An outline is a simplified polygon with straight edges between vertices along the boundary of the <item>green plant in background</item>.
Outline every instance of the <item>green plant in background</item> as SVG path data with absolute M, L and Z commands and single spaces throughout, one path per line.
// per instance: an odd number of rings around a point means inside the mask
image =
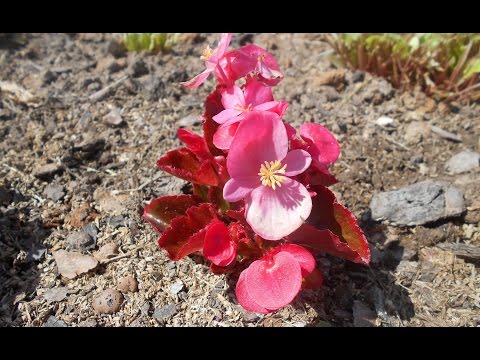
M 480 100 L 480 34 L 469 33 L 461 34 L 413 33 L 385 33 L 381 34 L 365 33 L 351 33 L 347 34 L 327 34 L 322 37 L 335 51 L 337 56 L 335 60 L 354 70 L 359 69 L 387 78 L 396 87 L 403 90 L 409 90 L 416 86 L 420 86 L 428 95 L 432 95 L 444 100 Z
M 144 50 L 149 52 L 156 53 L 160 51 L 165 52 L 170 50 L 172 46 L 178 42 L 180 35 L 179 33 L 123 33 L 123 41 L 128 51 L 140 51 Z

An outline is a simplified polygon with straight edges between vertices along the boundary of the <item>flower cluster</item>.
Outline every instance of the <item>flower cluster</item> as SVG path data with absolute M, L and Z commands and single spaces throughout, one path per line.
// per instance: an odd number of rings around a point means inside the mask
M 337 182 L 328 167 L 338 159 L 340 148 L 334 136 L 324 127 L 315 123 L 304 124 L 297 130 L 281 120 L 288 106 L 287 102 L 274 100 L 272 88 L 282 80 L 283 76 L 275 59 L 270 53 L 255 45 L 247 45 L 235 50 L 227 51 L 232 34 L 223 34 L 215 51 L 208 46 L 201 55 L 207 69 L 182 85 L 191 89 L 198 87 L 212 74 L 217 78 L 216 90 L 206 98 L 202 137 L 183 128 L 178 130 L 178 137 L 186 146 L 168 152 L 157 161 L 158 168 L 193 184 L 193 193 L 159 197 L 146 206 L 143 216 L 160 235 L 158 243 L 175 262 L 192 253 L 202 254 L 211 264 L 211 271 L 215 273 L 233 273 L 236 268 L 242 269 L 236 287 L 236 295 L 240 304 L 247 310 L 259 313 L 269 313 L 285 306 L 292 302 L 302 288 L 316 288 L 322 285 L 322 274 L 316 267 L 315 257 L 326 253 L 368 266 L 370 259 L 368 244 L 352 213 L 336 201 L 335 195 L 326 187 Z

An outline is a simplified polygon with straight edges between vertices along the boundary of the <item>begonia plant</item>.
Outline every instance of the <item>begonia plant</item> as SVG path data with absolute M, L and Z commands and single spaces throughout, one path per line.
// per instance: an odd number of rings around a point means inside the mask
M 203 118 L 203 136 L 184 129 L 178 129 L 178 138 L 186 145 L 168 152 L 156 162 L 161 170 L 192 183 L 192 193 L 164 196 L 154 199 L 145 207 L 143 217 L 159 234 L 158 243 L 160 248 L 166 250 L 169 258 L 177 261 L 190 254 L 199 254 L 209 262 L 211 271 L 216 274 L 239 274 L 235 292 L 239 304 L 248 311 L 267 314 L 292 303 L 302 288 L 319 288 L 323 282 L 322 274 L 317 267 L 316 258 L 327 254 L 365 265 L 369 265 L 370 253 L 367 241 L 353 214 L 337 201 L 329 186 L 338 182 L 328 168 L 339 158 L 340 148 L 334 136 L 322 125 L 315 123 L 302 124 L 297 130 L 283 120 L 288 104 L 284 101 L 274 100 L 272 88 L 282 80 L 283 76 L 273 55 L 255 45 L 248 45 L 228 51 L 232 34 L 222 34 L 216 50 L 207 47 L 201 58 L 205 63 L 205 71 L 181 85 L 193 89 L 203 84 L 212 73 L 216 78 L 216 87 L 206 100 Z

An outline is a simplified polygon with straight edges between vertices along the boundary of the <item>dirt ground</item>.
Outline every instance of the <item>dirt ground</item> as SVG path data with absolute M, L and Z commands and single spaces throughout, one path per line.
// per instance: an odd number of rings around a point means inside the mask
M 329 59 L 330 48 L 315 34 L 234 34 L 231 48 L 252 42 L 272 52 L 277 58 L 285 78 L 274 90 L 275 98 L 290 103 L 285 119 L 295 125 L 310 121 L 325 124 L 337 137 L 343 153 L 331 170 L 341 181 L 332 188 L 359 219 L 371 246 L 372 260 L 370 269 L 329 256 L 317 258 L 326 280 L 323 289 L 304 291 L 289 307 L 262 317 L 241 310 L 234 297 L 234 279 L 211 274 L 203 259 L 193 256 L 173 264 L 157 246 L 155 233 L 139 218 L 144 205 L 157 196 L 185 192 L 185 183 L 155 168 L 155 162 L 165 151 L 180 146 L 175 130 L 181 125 L 200 133 L 204 98 L 214 87 L 211 79 L 196 91 L 184 90 L 177 82 L 188 80 L 202 70 L 201 50 L 219 39 L 218 35 L 193 35 L 165 55 L 124 53 L 115 46 L 118 34 L 27 34 L 20 40 L 0 37 L 0 80 L 18 86 L 16 91 L 0 93 L 0 325 L 5 326 L 429 326 L 480 326 L 480 281 L 477 258 L 457 256 L 447 245 L 464 244 L 480 246 L 480 187 L 478 171 L 454 176 L 446 174 L 445 161 L 465 148 L 480 152 L 480 114 L 478 105 L 443 104 L 427 98 L 421 92 L 399 93 L 382 79 L 349 71 L 326 74 L 335 68 Z M 373 193 L 395 189 L 426 179 L 441 179 L 456 183 L 464 190 L 467 210 L 464 216 L 424 226 L 400 227 L 370 220 L 369 205 Z M 70 280 L 59 275 L 53 251 L 71 249 L 70 235 L 86 226 L 95 242 L 82 250 L 91 255 L 104 245 L 113 242 L 119 246 L 118 254 L 88 273 Z M 120 310 L 112 314 L 97 314 L 92 301 L 105 289 L 116 288 L 121 277 L 131 275 L 138 281 L 138 291 L 126 292 Z M 428 130 L 431 124 L 457 135 L 462 141 L 454 142 Z M 384 129 L 374 122 L 382 115 L 394 119 L 394 125 Z M 117 116 L 105 116 L 113 111 Z

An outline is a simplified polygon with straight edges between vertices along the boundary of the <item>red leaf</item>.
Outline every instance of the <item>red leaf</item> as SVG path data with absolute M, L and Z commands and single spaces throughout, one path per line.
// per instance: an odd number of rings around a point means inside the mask
M 190 182 L 207 185 L 216 186 L 218 185 L 218 177 L 212 165 L 214 161 L 212 160 L 204 160 L 202 163 L 193 152 L 187 148 L 179 148 L 168 152 L 157 161 L 157 166 L 164 171 L 178 177 Z
M 298 262 L 290 253 L 283 251 L 271 256 L 267 255 L 259 260 L 253 262 L 246 271 L 245 276 L 245 286 L 247 294 L 257 304 L 266 309 L 276 310 L 289 304 L 296 296 L 300 290 L 302 281 L 301 268 Z
M 245 258 L 258 258 L 262 256 L 263 252 L 251 238 L 247 230 L 241 223 L 237 222 L 233 222 L 228 225 L 230 239 L 237 243 L 237 254 Z
M 205 107 L 204 119 L 203 127 L 204 137 L 208 147 L 211 153 L 215 156 L 224 155 L 223 151 L 215 147 L 213 143 L 213 137 L 219 125 L 211 118 L 224 110 L 224 108 L 221 102 L 221 92 L 222 88 L 221 86 L 217 86 L 216 90 L 209 95 L 206 100 Z
M 312 211 L 306 223 L 288 237 L 291 242 L 299 244 L 356 262 L 361 264 L 368 265 L 370 261 L 370 252 L 368 243 L 362 231 L 358 225 L 355 216 L 347 209 L 336 201 L 334 194 L 328 188 L 321 186 L 312 186 L 311 189 L 318 194 L 312 198 Z
M 160 247 L 167 250 L 170 259 L 177 261 L 187 255 L 202 249 L 207 225 L 218 217 L 212 204 L 204 203 L 198 206 L 194 206 L 188 209 L 185 216 L 180 216 L 173 219 L 169 228 L 166 229 L 158 241 Z
M 207 227 L 205 237 L 203 249 L 203 255 L 215 265 L 224 267 L 229 265 L 235 260 L 236 252 L 236 243 L 230 239 L 229 230 L 225 224 L 221 221 L 216 220 L 211 222 Z
M 175 217 L 184 215 L 187 209 L 198 204 L 200 200 L 191 195 L 176 195 L 174 196 L 164 196 L 153 200 L 146 206 L 142 217 L 151 224 L 156 231 L 161 232 L 165 230 L 165 229 Z
M 177 131 L 177 135 L 179 139 L 187 145 L 187 148 L 191 150 L 200 160 L 204 160 L 213 158 L 209 150 L 205 139 L 201 136 L 180 127 Z

